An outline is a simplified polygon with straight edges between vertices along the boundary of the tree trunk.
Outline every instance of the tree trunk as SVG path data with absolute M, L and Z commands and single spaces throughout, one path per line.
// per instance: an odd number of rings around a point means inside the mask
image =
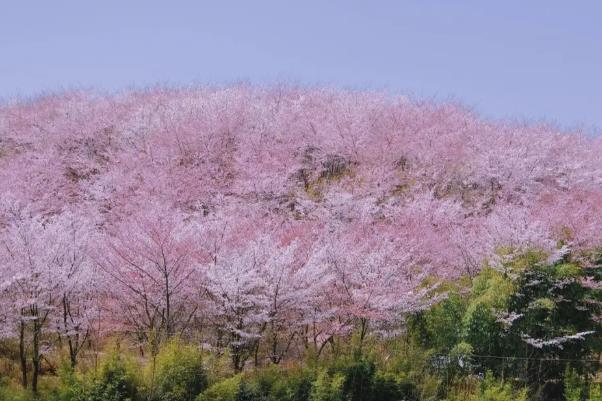
M 25 342 L 25 324 L 22 320 L 20 324 L 19 347 L 19 352 L 21 371 L 22 376 L 21 383 L 23 388 L 27 388 L 28 383 L 27 380 L 27 360 Z
M 280 362 L 280 358 L 278 356 L 278 340 L 277 336 L 274 332 L 274 328 L 271 329 L 273 330 L 272 337 L 272 343 L 270 359 L 271 359 L 272 363 L 277 364 Z
M 256 341 L 256 342 L 254 346 L 254 364 L 255 368 L 258 368 L 259 366 L 259 359 L 258 355 L 259 351 L 259 341 Z
M 86 335 L 80 344 L 79 328 L 75 327 L 76 332 L 74 335 L 68 334 L 66 335 L 68 344 L 70 361 L 71 368 L 75 368 L 77 364 L 77 357 L 80 349 L 85 340 Z M 63 312 L 64 328 L 66 333 L 70 333 L 69 326 L 69 320 L 71 316 L 70 305 L 68 301 L 66 296 L 63 296 Z
M 40 363 L 41 359 L 40 354 L 40 343 L 41 325 L 37 318 L 34 322 L 33 342 L 32 346 L 33 350 L 32 355 L 32 363 L 33 367 L 32 376 L 32 391 L 35 396 L 38 392 L 38 378 L 40 370 Z
M 367 335 L 368 327 L 369 322 L 367 318 L 361 318 L 360 321 L 361 326 L 360 328 L 359 349 L 358 349 L 360 354 L 362 353 L 363 349 L 363 345 L 366 335 Z
M 231 347 L 231 351 L 232 355 L 231 355 L 233 367 L 235 373 L 239 373 L 242 371 L 241 362 L 241 353 L 240 346 L 236 345 Z
M 171 314 L 171 302 L 169 282 L 169 276 L 166 272 L 165 277 L 165 299 L 166 305 L 165 309 L 166 331 L 167 338 L 170 338 L 173 334 L 173 329 L 171 319 L 172 319 Z
M 70 365 L 73 370 L 76 367 L 77 363 L 77 340 L 75 346 L 74 344 L 71 338 L 72 337 L 69 337 L 68 342 L 69 347 Z

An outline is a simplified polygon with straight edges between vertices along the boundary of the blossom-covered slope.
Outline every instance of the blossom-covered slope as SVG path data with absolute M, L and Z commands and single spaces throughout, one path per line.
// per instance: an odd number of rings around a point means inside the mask
M 599 245 L 602 183 L 602 141 L 573 134 L 567 135 L 542 126 L 525 126 L 483 121 L 454 104 L 413 103 L 404 98 L 392 98 L 378 94 L 285 88 L 269 89 L 235 87 L 223 89 L 153 90 L 102 98 L 81 93 L 45 97 L 30 102 L 5 106 L 0 110 L 0 175 L 3 202 L 23 202 L 40 213 L 49 214 L 75 209 L 97 216 L 99 222 L 115 222 L 152 204 L 200 218 L 241 214 L 290 222 L 308 221 L 334 225 L 361 223 L 393 224 L 396 235 L 424 230 L 422 240 L 431 240 L 434 247 L 460 235 L 482 240 L 507 242 L 542 244 L 548 240 L 565 239 L 578 246 Z M 464 239 L 456 246 L 469 245 Z
M 169 334 L 199 313 L 212 317 L 212 324 L 229 330 L 242 344 L 267 322 L 286 331 L 319 321 L 314 340 L 342 330 L 356 317 L 388 322 L 401 311 L 420 308 L 429 289 L 424 283 L 476 272 L 486 261 L 495 262 L 502 252 L 513 253 L 534 248 L 553 254 L 562 244 L 577 251 L 602 245 L 602 139 L 560 132 L 546 126 L 484 121 L 458 105 L 425 103 L 381 94 L 287 87 L 263 88 L 242 86 L 225 88 L 159 89 L 108 96 L 74 92 L 31 100 L 0 107 L 0 214 L 5 253 L 0 280 L 8 294 L 23 278 L 33 293 L 13 302 L 16 317 L 20 306 L 33 302 L 49 303 L 53 292 L 75 294 L 82 305 L 97 296 L 89 292 L 91 281 L 110 284 L 103 291 L 118 291 L 121 301 L 106 326 L 142 330 L 159 323 Z M 152 299 L 151 315 L 140 306 Z M 82 256 L 66 263 L 65 254 Z M 69 332 L 67 322 L 54 324 Z M 33 276 L 45 286 L 31 284 Z

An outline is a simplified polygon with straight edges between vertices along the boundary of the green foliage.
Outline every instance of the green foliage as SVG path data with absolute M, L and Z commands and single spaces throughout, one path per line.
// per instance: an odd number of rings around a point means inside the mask
M 439 304 L 432 307 L 426 314 L 426 324 L 427 334 L 430 341 L 429 345 L 438 352 L 447 352 L 452 349 L 457 342 L 460 341 L 462 334 L 462 327 L 459 323 L 462 319 L 466 310 L 466 304 L 458 293 L 451 293 L 448 298 Z
M 241 374 L 225 379 L 214 384 L 203 392 L 197 397 L 197 401 L 236 401 L 239 389 L 242 379 L 242 374 Z
M 346 396 L 346 400 L 353 401 L 361 401 L 371 399 L 373 392 L 375 373 L 375 364 L 363 358 L 358 358 L 345 365 L 340 373 L 345 376 L 343 391 Z
M 101 364 L 100 373 L 99 377 L 95 380 L 91 391 L 87 397 L 78 401 L 124 401 L 137 399 L 140 383 L 136 373 L 140 371 L 140 367 L 135 364 L 132 360 L 126 358 L 117 351 L 113 351 Z
M 579 378 L 575 370 L 568 366 L 565 372 L 564 383 L 564 394 L 566 401 L 582 401 L 583 393 L 583 384 Z
M 49 398 L 54 401 L 62 401 L 85 400 L 84 387 L 81 380 L 71 366 L 64 360 L 60 366 L 58 372 L 61 384 L 52 390 Z
M 214 384 L 231 376 L 231 356 L 227 350 L 222 353 L 217 353 L 207 352 L 203 353 L 203 364 L 207 375 L 208 385 Z
M 510 400 L 519 401 L 527 401 L 527 393 L 526 389 L 516 390 L 508 383 L 503 383 L 495 379 L 489 371 L 480 387 L 480 391 L 473 401 L 506 401 Z
M 602 384 L 598 383 L 591 383 L 589 389 L 589 396 L 588 401 L 602 401 Z
M 258 390 L 249 385 L 246 381 L 242 380 L 240 384 L 236 396 L 236 401 L 258 401 L 261 399 L 259 393 L 258 395 Z
M 494 376 L 515 378 L 528 387 L 533 397 L 548 398 L 562 391 L 565 364 L 561 362 L 540 363 L 541 359 L 593 359 L 602 348 L 600 336 L 586 334 L 584 339 L 569 339 L 570 335 L 581 332 L 600 332 L 600 322 L 595 318 L 601 314 L 602 296 L 599 289 L 582 285 L 585 278 L 599 282 L 601 276 L 602 264 L 594 262 L 594 267 L 583 268 L 579 262 L 572 261 L 570 254 L 554 264 L 546 263 L 545 255 L 539 252 L 528 252 L 523 255 L 507 260 L 500 269 L 485 268 L 473 279 L 468 298 L 452 291 L 448 299 L 409 319 L 409 336 L 417 344 L 436 353 L 433 360 L 439 379 L 444 378 L 442 388 L 445 393 L 454 393 L 454 387 L 470 374 L 491 370 Z M 576 361 L 575 368 L 578 376 L 585 377 L 593 373 L 594 364 Z M 497 388 L 492 388 L 478 396 L 491 398 L 496 391 L 502 394 L 509 389 Z M 576 398 L 585 399 L 586 391 L 584 387 Z M 412 379 L 418 386 L 421 380 Z M 428 374 L 428 369 L 418 369 Z M 476 396 L 476 389 L 469 392 Z M 504 359 L 508 356 L 520 358 Z
M 191 401 L 207 387 L 207 377 L 203 367 L 201 354 L 196 347 L 189 345 L 183 345 L 179 340 L 172 340 L 161 349 L 156 358 L 156 372 L 154 372 L 154 390 L 153 399 L 159 401 Z
M 555 264 L 535 263 L 529 268 L 522 271 L 515 280 L 517 290 L 510 298 L 505 312 L 520 316 L 507 330 L 504 337 L 504 347 L 508 355 L 527 355 L 531 358 L 548 359 L 567 359 L 580 360 L 600 351 L 600 344 L 595 335 L 585 335 L 582 339 L 566 340 L 567 336 L 583 332 L 599 332 L 601 327 L 597 317 L 602 311 L 599 303 L 591 301 L 596 297 L 595 290 L 582 285 L 587 270 L 571 262 L 567 258 Z M 532 386 L 540 388 L 542 384 L 555 382 L 563 379 L 565 367 L 562 363 L 541 364 L 533 359 L 527 361 L 523 368 L 527 380 Z M 580 373 L 594 373 L 592 364 L 574 361 L 573 367 Z M 539 342 L 544 345 L 526 345 L 525 338 Z M 498 337 L 504 333 L 500 330 Z M 524 352 L 526 346 L 528 354 Z
M 305 369 L 294 368 L 286 372 L 286 374 L 280 373 L 279 378 L 274 384 L 271 390 L 271 396 L 274 401 L 307 401 L 309 398 L 313 380 L 315 376 L 313 372 Z
M 0 401 L 33 401 L 33 397 L 31 391 L 24 389 L 20 386 L 5 379 L 6 380 L 0 380 Z
M 315 376 L 313 372 L 308 370 L 294 367 L 283 369 L 277 366 L 269 366 L 269 367 L 237 375 L 223 380 L 211 386 L 198 396 L 197 401 L 233 401 L 244 399 L 267 401 L 308 401 L 313 381 Z
M 515 287 L 508 275 L 491 268 L 484 268 L 474 279 L 472 284 L 470 302 L 483 304 L 493 308 L 499 309 L 504 308 L 510 295 L 514 293 Z M 524 268 L 524 259 L 516 263 Z M 522 270 L 518 268 L 511 269 L 507 266 L 505 270 Z
M 491 372 L 487 372 L 484 379 L 480 380 L 474 377 L 469 377 L 464 379 L 458 383 L 457 387 L 453 389 L 445 400 L 451 401 L 527 401 L 527 391 L 525 388 L 519 389 L 515 388 L 509 383 L 504 383 L 500 380 L 496 379 Z
M 462 321 L 463 331 L 463 339 L 466 343 L 470 344 L 475 354 L 482 355 L 494 355 L 500 353 L 500 346 L 497 340 L 500 332 L 500 326 L 497 322 L 497 318 L 494 313 L 491 307 L 482 301 L 479 300 L 470 304 Z
M 562 391 L 555 387 L 561 386 L 565 367 L 563 363 L 538 363 L 542 359 L 583 359 L 600 349 L 600 342 L 592 334 L 580 340 L 562 340 L 568 336 L 581 332 L 599 332 L 600 324 L 595 317 L 600 314 L 600 302 L 595 302 L 599 297 L 598 290 L 585 287 L 581 280 L 592 271 L 582 268 L 578 263 L 570 261 L 570 254 L 557 263 L 550 264 L 545 262 L 544 255 L 536 252 L 529 252 L 504 263 L 502 271 L 487 268 L 474 278 L 466 309 L 462 318 L 462 331 L 461 340 L 470 345 L 475 355 L 494 356 L 499 358 L 485 358 L 475 359 L 475 371 L 492 370 L 494 374 L 520 378 L 530 385 L 532 391 L 546 397 L 552 392 Z M 590 364 L 582 363 L 576 366 L 579 373 L 592 373 Z M 434 318 L 441 307 L 436 307 L 427 312 L 427 321 Z M 524 359 L 504 360 L 504 356 L 516 356 Z M 506 315 L 515 317 L 507 321 L 499 320 Z M 436 332 L 432 329 L 429 335 L 436 336 Z M 430 345 L 434 347 L 437 343 L 430 340 Z
M 322 370 L 318 375 L 312 386 L 309 401 L 343 401 L 343 388 L 345 381 L 345 376 L 339 372 L 330 376 L 326 370 Z
M 397 375 L 392 372 L 378 371 L 375 363 L 366 359 L 356 355 L 349 357 L 344 357 L 331 363 L 324 363 L 315 371 L 293 367 L 286 369 L 277 366 L 273 366 L 238 375 L 215 384 L 203 392 L 196 400 L 201 401 L 207 401 L 211 400 L 222 401 L 254 400 L 261 401 L 320 401 L 324 400 L 367 401 L 383 401 L 416 400 L 419 389 L 415 386 L 403 375 Z
M 121 354 L 118 350 L 114 350 L 104 357 L 100 364 L 99 371 L 89 377 L 79 377 L 69 368 L 61 368 L 60 373 L 62 386 L 51 392 L 52 400 L 61 401 L 134 401 L 142 399 L 139 389 L 142 385 L 136 374 L 141 368 L 132 360 Z
M 474 278 L 468 303 L 465 313 L 461 320 L 462 324 L 462 340 L 470 345 L 474 353 L 480 355 L 495 355 L 501 353 L 500 335 L 501 331 L 501 326 L 497 321 L 496 313 L 506 307 L 509 298 L 514 291 L 514 287 L 510 279 L 502 273 L 490 268 L 485 268 L 479 275 Z
M 602 401 L 602 386 L 600 383 L 590 382 L 589 384 L 579 375 L 577 371 L 569 366 L 566 367 L 564 379 L 564 396 L 566 401 Z
M 415 386 L 410 381 L 404 380 L 391 373 L 381 372 L 377 372 L 374 378 L 371 395 L 373 400 L 411 400 L 416 392 Z

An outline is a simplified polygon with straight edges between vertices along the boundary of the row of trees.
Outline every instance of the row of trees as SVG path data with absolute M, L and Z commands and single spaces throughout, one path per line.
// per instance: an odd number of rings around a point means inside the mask
M 203 300 L 195 290 L 185 304 L 192 309 L 190 316 L 200 311 L 192 321 L 176 316 L 168 323 L 166 301 L 161 312 L 156 311 L 157 301 L 151 304 L 161 325 L 149 329 L 129 330 L 134 326 L 127 316 L 112 308 L 144 308 L 146 304 L 106 300 L 106 296 L 127 296 L 127 290 L 107 291 L 98 318 L 109 320 L 116 316 L 122 319 L 112 330 L 126 335 L 117 337 L 117 350 L 112 351 L 111 341 L 103 343 L 100 363 L 91 366 L 87 346 L 77 358 L 78 366 L 68 366 L 70 361 L 59 359 L 62 353 L 72 356 L 71 342 L 65 345 L 64 337 L 73 339 L 79 328 L 65 335 L 59 318 L 54 332 L 51 324 L 26 326 L 26 333 L 32 334 L 36 327 L 43 327 L 39 334 L 46 346 L 41 357 L 60 363 L 59 380 L 46 378 L 41 399 L 70 401 L 181 400 L 365 400 L 394 401 L 398 400 L 467 399 L 599 400 L 600 388 L 595 375 L 600 371 L 602 294 L 599 283 L 602 276 L 600 251 L 576 255 L 565 250 L 551 257 L 541 252 L 531 251 L 507 260 L 497 268 L 485 267 L 477 276 L 445 282 L 431 292 L 445 297 L 413 296 L 422 303 L 408 306 L 410 295 L 401 294 L 383 303 L 384 293 L 372 298 L 380 301 L 367 310 L 368 303 L 329 303 L 337 310 L 330 316 L 347 323 L 335 334 L 329 333 L 327 352 L 317 351 L 307 344 L 307 332 L 313 327 L 330 327 L 330 322 L 318 320 L 314 315 L 304 320 L 304 312 L 312 309 L 314 298 L 305 292 L 302 299 L 291 297 L 286 275 L 275 287 L 255 282 L 250 293 L 242 292 L 253 273 L 231 274 L 241 266 L 240 254 L 236 256 L 237 264 L 216 272 L 225 278 L 208 277 Z M 341 299 L 350 291 L 363 301 L 371 285 L 351 286 L 352 280 L 340 279 L 339 284 L 321 290 L 334 299 Z M 3 380 L 0 384 L 0 399 L 13 399 L 23 393 Z M 92 326 L 84 336 L 96 343 L 102 340 Z M 279 253 L 276 266 L 295 259 L 289 254 Z M 245 360 L 255 356 L 254 368 L 241 371 Z M 150 351 L 150 355 L 136 355 L 131 343 Z M 53 321 L 55 305 L 47 305 L 48 320 Z M 254 255 L 251 262 L 257 266 L 268 260 Z M 202 333 L 214 346 L 208 349 L 198 334 Z M 13 342 L 4 339 L 0 343 L 7 350 Z M 225 358 L 230 358 L 229 368 L 223 365 Z M 301 300 L 312 304 L 307 308 L 300 304 Z M 404 306 L 394 302 L 405 298 Z M 261 250 L 269 249 L 269 244 L 262 244 Z M 209 268 L 216 265 L 214 260 L 209 260 Z M 174 307 L 184 305 L 174 300 Z M 140 334 L 149 336 L 140 341 Z
M 150 345 L 151 353 L 164 340 L 175 335 L 191 336 L 203 331 L 203 340 L 216 349 L 230 348 L 234 370 L 240 371 L 250 357 L 257 359 L 259 346 L 265 347 L 268 359 L 277 364 L 289 353 L 311 348 L 318 354 L 338 335 L 345 335 L 360 321 L 364 337 L 370 329 L 396 327 L 403 312 L 415 311 L 436 300 L 426 269 L 420 269 L 410 250 L 393 238 L 376 241 L 365 236 L 365 227 L 351 233 L 342 232 L 320 235 L 313 225 L 287 228 L 270 227 L 270 233 L 241 225 L 213 224 L 208 229 L 165 213 L 128 220 L 113 234 L 102 235 L 81 216 L 66 214 L 43 219 L 20 212 L 2 233 L 2 318 L 4 337 L 18 338 L 23 384 L 27 384 L 27 357 L 32 361 L 32 384 L 35 388 L 41 360 L 49 348 L 64 344 L 68 347 L 71 364 L 76 365 L 79 352 L 87 341 L 115 332 L 128 333 L 142 346 Z
M 167 212 L 155 212 L 145 218 L 132 217 L 111 233 L 102 234 L 81 216 L 67 213 L 43 219 L 20 211 L 1 235 L 2 286 L 0 294 L 3 337 L 17 341 L 23 386 L 31 385 L 35 391 L 43 358 L 55 348 L 67 348 L 72 368 L 76 366 L 80 350 L 100 345 L 106 336 L 125 333 L 141 351 L 154 358 L 162 343 L 175 336 L 204 344 L 206 349 L 220 353 L 228 350 L 234 372 L 241 372 L 247 362 L 259 366 L 310 353 L 318 357 L 327 348 L 335 349 L 338 340 L 357 333 L 360 349 L 368 335 L 389 336 L 400 333 L 407 318 L 447 298 L 449 290 L 441 285 L 454 277 L 418 258 L 413 245 L 393 236 L 384 226 L 346 225 L 344 231 L 303 223 L 288 227 L 269 225 L 259 231 L 260 221 L 252 227 L 247 223 L 218 221 L 205 227 Z M 520 272 L 524 294 L 507 301 L 496 287 L 496 302 L 511 302 L 522 310 L 495 317 L 510 326 L 533 307 L 532 302 L 550 302 L 544 295 L 556 291 L 571 310 L 583 310 L 595 317 L 599 306 L 594 298 L 591 304 L 568 302 L 570 296 L 583 296 L 578 288 L 599 287 L 599 274 L 594 265 L 564 264 L 554 281 L 533 270 L 533 277 Z M 540 321 L 541 330 L 524 330 L 518 338 L 531 356 L 544 346 L 578 343 L 595 332 L 568 325 L 553 333 L 544 327 Z M 481 335 L 486 346 L 480 353 L 488 356 L 495 344 L 487 331 L 490 320 L 477 320 L 473 329 Z M 498 250 L 500 263 L 494 266 L 501 275 L 516 274 L 516 268 L 508 271 L 507 262 L 517 263 L 506 250 Z M 549 256 L 551 263 L 566 257 L 568 250 L 566 246 Z M 537 307 L 560 314 L 563 307 L 545 304 Z M 544 319 L 559 319 L 555 314 Z

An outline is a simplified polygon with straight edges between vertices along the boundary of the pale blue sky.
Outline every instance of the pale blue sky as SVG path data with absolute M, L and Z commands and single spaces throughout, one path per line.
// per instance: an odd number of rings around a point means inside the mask
M 353 89 L 380 89 L 427 98 L 459 100 L 488 117 L 551 121 L 565 127 L 580 126 L 591 132 L 600 132 L 602 123 L 602 1 L 485 1 L 267 1 L 256 0 L 242 1 L 58 1 L 0 0 L 0 97 L 30 96 L 63 88 L 92 88 L 111 91 L 157 83 L 187 84 L 247 82 L 258 83 L 287 82 L 306 84 L 322 84 Z

